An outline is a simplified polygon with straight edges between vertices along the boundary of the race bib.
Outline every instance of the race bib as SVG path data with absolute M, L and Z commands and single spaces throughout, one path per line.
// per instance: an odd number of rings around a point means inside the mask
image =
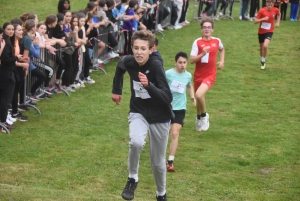
M 271 23 L 263 22 L 262 21 L 261 28 L 266 30 L 270 30 L 271 26 Z
M 201 59 L 201 63 L 208 63 L 209 57 L 209 53 L 206 53 L 205 56 L 204 55 Z
M 135 92 L 135 97 L 139 97 L 143 99 L 147 99 L 151 98 L 148 92 L 141 83 L 133 80 L 133 88 Z
M 171 84 L 170 89 L 175 92 L 182 93 L 184 93 L 184 90 L 186 86 L 184 85 L 186 84 L 173 80 Z

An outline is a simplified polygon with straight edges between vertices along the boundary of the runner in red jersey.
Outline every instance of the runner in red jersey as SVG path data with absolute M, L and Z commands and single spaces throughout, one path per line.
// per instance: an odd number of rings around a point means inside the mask
M 197 102 L 197 107 L 196 130 L 199 131 L 204 131 L 208 130 L 209 126 L 209 116 L 206 112 L 205 95 L 207 91 L 211 88 L 214 83 L 216 79 L 216 63 L 217 53 L 220 52 L 220 62 L 218 62 L 218 69 L 222 69 L 224 66 L 225 51 L 221 40 L 212 36 L 214 25 L 214 21 L 209 18 L 205 18 L 201 20 L 200 26 L 201 26 L 202 37 L 195 40 L 193 44 L 190 56 L 190 62 L 197 65 L 194 72 L 194 82 L 195 94 Z
M 266 3 L 266 7 L 261 8 L 258 13 L 255 20 L 254 19 L 254 24 L 260 23 L 258 31 L 258 37 L 260 45 L 261 66 L 262 71 L 266 68 L 266 58 L 268 50 L 268 46 L 272 37 L 274 30 L 274 23 L 276 15 L 277 17 L 277 21 L 275 25 L 275 27 L 279 27 L 280 23 L 281 14 L 278 8 L 274 8 L 274 0 L 267 0 Z

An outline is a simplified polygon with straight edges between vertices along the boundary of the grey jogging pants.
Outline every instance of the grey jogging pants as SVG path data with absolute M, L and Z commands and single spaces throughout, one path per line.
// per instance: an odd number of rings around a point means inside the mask
M 145 118 L 141 114 L 137 113 L 129 113 L 128 119 L 129 125 L 129 130 L 130 140 L 129 144 L 130 146 L 129 151 L 128 164 L 128 168 L 129 174 L 138 174 L 139 162 L 141 152 L 145 144 L 145 139 L 148 132 L 149 138 L 150 154 L 152 170 L 155 179 L 157 190 L 156 188 L 157 192 L 164 192 L 166 189 L 166 163 L 165 158 L 169 132 L 170 128 L 170 122 L 166 123 L 161 123 L 149 124 Z

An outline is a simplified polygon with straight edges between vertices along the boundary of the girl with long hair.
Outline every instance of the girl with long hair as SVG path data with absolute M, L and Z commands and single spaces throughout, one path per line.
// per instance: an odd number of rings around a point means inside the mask
M 12 128 L 6 122 L 7 117 L 8 113 L 8 107 L 12 100 L 16 80 L 19 78 L 18 74 L 16 70 L 16 62 L 24 62 L 28 62 L 28 58 L 26 58 L 19 54 L 15 55 L 15 52 L 12 44 L 10 40 L 14 35 L 14 26 L 10 22 L 6 22 L 3 26 L 3 38 L 1 44 L 2 53 L 0 56 L 1 63 L 0 66 L 0 122 L 5 125 L 8 130 Z M 29 64 L 25 63 L 23 66 L 28 68 Z

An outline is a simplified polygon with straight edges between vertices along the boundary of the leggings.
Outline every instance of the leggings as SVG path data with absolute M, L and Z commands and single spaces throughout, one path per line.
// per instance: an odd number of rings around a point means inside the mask
M 63 57 L 65 65 L 65 70 L 62 77 L 62 86 L 64 86 L 69 87 L 72 75 L 73 70 L 72 59 L 72 54 L 68 54 L 64 52 L 63 53 Z
M 24 78 L 25 74 L 23 68 L 19 67 L 17 67 L 17 70 L 19 74 L 19 79 L 20 80 L 16 81 L 15 86 L 11 103 L 12 105 L 12 114 L 17 114 L 18 112 L 19 92 L 20 94 L 20 103 L 24 103 L 25 96 L 24 87 Z
M 287 3 L 282 3 L 280 7 L 281 17 L 281 19 L 286 19 L 286 13 L 288 5 Z
M 250 0 L 250 17 L 253 17 L 251 18 L 255 17 L 255 12 L 258 8 L 259 10 L 259 0 Z
M 171 19 L 170 23 L 173 27 L 174 26 L 176 21 L 178 17 L 177 12 L 177 6 L 173 4 L 175 3 L 172 1 L 171 2 L 172 6 Z
M 132 31 L 126 31 L 122 32 L 124 33 L 125 40 L 124 49 L 124 53 L 125 55 L 129 54 L 131 55 L 133 54 L 131 46 L 131 43 Z
M 34 95 L 38 87 L 42 85 L 42 84 L 45 80 L 46 79 L 46 75 L 41 71 L 36 68 L 32 70 L 31 71 L 31 75 L 37 78 L 37 79 L 33 85 L 32 84 L 31 90 L 31 94 Z
M 0 122 L 4 123 L 4 121 L 5 123 L 7 118 L 8 108 L 9 105 L 12 101 L 13 93 L 15 86 L 15 81 L 10 80 L 10 81 L 5 82 L 5 87 L 2 88 L 4 89 L 0 89 Z
M 185 20 L 186 22 L 186 14 L 188 9 L 189 3 L 189 1 L 187 1 L 183 0 L 183 4 L 181 16 L 179 22 L 180 23 L 184 22 Z
M 60 79 L 61 77 L 62 71 L 63 71 L 65 67 L 65 63 L 64 62 L 58 53 L 56 53 L 56 63 L 58 66 L 56 74 L 56 79 Z

